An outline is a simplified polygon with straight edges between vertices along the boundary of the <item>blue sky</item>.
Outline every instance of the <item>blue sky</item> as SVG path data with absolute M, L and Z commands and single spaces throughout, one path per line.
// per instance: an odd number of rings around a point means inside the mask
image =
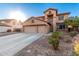
M 10 12 L 11 11 L 15 10 L 19 10 L 22 11 L 26 16 L 27 14 L 27 18 L 31 17 L 32 16 L 41 16 L 45 14 L 43 13 L 46 9 L 50 8 L 54 8 L 58 9 L 58 12 L 61 13 L 66 12 L 70 12 L 71 13 L 70 16 L 79 16 L 79 4 L 77 3 L 34 3 L 36 4 L 32 3 L 24 3 L 26 4 L 22 3 L 19 3 L 15 4 L 17 3 L 11 4 L 7 4 L 9 3 L 5 4 L 0 4 L 0 18 L 4 18 L 8 17 L 8 16 Z

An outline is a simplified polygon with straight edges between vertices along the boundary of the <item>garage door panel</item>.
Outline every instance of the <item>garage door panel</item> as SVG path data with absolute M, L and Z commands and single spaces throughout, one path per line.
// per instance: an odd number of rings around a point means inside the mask
M 36 33 L 37 31 L 37 30 L 35 26 L 31 26 L 29 27 L 25 27 L 25 32 L 31 32 Z
M 45 27 L 47 26 L 39 26 L 38 28 L 38 32 L 41 33 L 46 33 L 47 28 Z

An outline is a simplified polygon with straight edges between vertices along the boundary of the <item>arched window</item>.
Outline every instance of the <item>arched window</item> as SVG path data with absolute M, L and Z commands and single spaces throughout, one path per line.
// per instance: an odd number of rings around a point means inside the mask
M 49 11 L 49 16 L 51 13 L 51 11 Z

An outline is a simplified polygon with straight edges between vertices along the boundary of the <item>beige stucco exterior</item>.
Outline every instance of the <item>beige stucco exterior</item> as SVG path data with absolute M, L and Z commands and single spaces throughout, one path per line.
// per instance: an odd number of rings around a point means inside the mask
M 33 17 L 29 19 L 31 19 L 32 20 L 28 20 L 23 24 L 24 26 L 23 25 L 24 32 L 28 32 L 39 33 L 47 33 L 49 29 L 49 28 L 48 24 L 44 22 Z M 33 24 L 33 22 L 34 22 L 34 23 Z M 27 25 L 26 26 L 26 24 L 27 24 Z
M 40 33 L 42 32 L 43 33 L 47 33 L 51 31 L 49 30 L 56 31 L 58 27 L 57 23 L 58 24 L 62 25 L 60 24 L 65 22 L 63 21 L 66 20 L 66 17 L 67 19 L 70 13 L 69 12 L 65 13 L 61 13 L 59 14 L 57 9 L 54 9 L 50 8 L 45 11 L 44 12 L 44 16 L 32 17 L 26 20 L 23 24 L 24 33 L 25 32 L 33 32 L 31 31 Z M 62 19 L 60 21 L 59 18 L 60 16 Z M 62 17 L 63 15 L 63 18 Z M 33 30 L 31 30 L 31 29 L 32 29 Z

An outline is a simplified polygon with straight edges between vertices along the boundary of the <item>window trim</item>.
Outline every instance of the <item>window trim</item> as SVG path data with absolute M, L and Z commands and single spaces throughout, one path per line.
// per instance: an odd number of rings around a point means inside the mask
M 64 20 L 64 15 L 61 15 L 59 16 L 58 17 L 59 20 Z

